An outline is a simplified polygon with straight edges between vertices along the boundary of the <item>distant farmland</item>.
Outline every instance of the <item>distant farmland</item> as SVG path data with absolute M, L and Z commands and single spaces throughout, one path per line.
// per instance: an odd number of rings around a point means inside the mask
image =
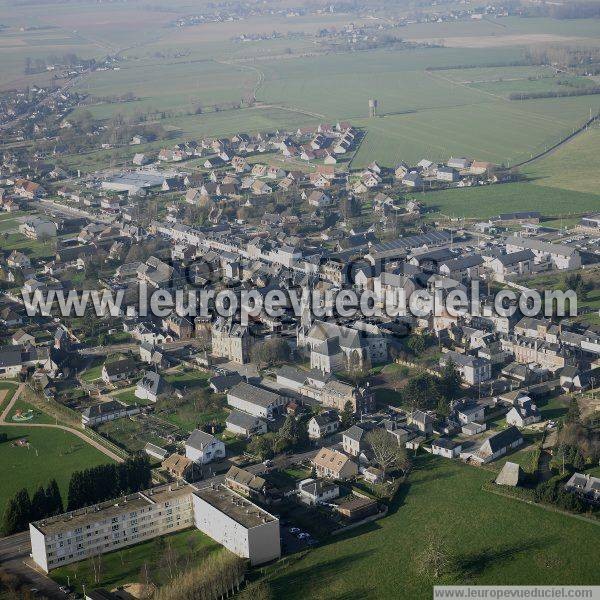
M 446 190 L 435 192 L 426 192 L 410 195 L 428 206 L 432 211 L 432 218 L 437 218 L 441 215 L 457 218 L 487 219 L 500 213 L 526 209 L 539 211 L 546 215 L 566 215 L 598 210 L 600 206 L 600 194 L 586 193 L 537 185 L 533 183 L 513 183 L 507 184 Z

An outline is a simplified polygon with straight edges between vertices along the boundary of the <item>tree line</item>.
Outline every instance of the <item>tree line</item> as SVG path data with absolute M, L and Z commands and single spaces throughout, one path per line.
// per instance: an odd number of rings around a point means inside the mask
M 2 529 L 3 535 L 7 536 L 26 530 L 31 522 L 63 513 L 63 501 L 56 480 L 52 479 L 46 487 L 40 486 L 31 497 L 26 487 L 20 490 L 9 500 L 3 516 Z
M 571 97 L 594 95 L 600 94 L 600 86 L 590 86 L 590 87 L 562 90 L 555 90 L 532 92 L 516 92 L 509 94 L 509 98 L 511 101 L 535 99 Z
M 119 464 L 111 464 L 101 465 L 73 473 L 69 484 L 67 510 L 70 511 L 95 504 L 121 495 L 136 492 L 148 488 L 151 483 L 151 470 L 149 458 L 145 455 L 139 454 Z
M 209 555 L 201 564 L 175 576 L 170 582 L 157 590 L 153 596 L 154 600 L 211 600 L 228 597 L 232 593 L 238 591 L 245 578 L 246 562 L 228 551 L 224 550 L 215 554 Z

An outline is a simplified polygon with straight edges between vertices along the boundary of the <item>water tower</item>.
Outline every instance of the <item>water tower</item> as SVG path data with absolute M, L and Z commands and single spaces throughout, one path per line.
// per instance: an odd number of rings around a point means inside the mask
M 373 118 L 378 115 L 377 114 L 378 104 L 378 100 L 374 99 L 369 99 L 369 118 Z

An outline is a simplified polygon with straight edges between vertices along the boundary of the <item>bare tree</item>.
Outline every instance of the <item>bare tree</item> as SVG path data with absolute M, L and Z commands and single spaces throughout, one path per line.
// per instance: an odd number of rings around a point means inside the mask
M 98 553 L 90 557 L 90 563 L 91 563 L 94 580 L 94 583 L 99 583 L 100 581 L 103 569 L 103 565 L 102 554 Z
M 447 573 L 452 563 L 451 555 L 444 539 L 436 532 L 431 532 L 428 537 L 422 552 L 419 556 L 416 563 L 419 573 L 429 578 L 433 578 L 437 579 Z
M 388 470 L 400 469 L 407 470 L 409 462 L 407 456 L 405 447 L 399 444 L 395 437 L 385 429 L 381 428 L 377 428 L 367 433 L 366 440 L 374 455 L 376 462 L 385 474 Z

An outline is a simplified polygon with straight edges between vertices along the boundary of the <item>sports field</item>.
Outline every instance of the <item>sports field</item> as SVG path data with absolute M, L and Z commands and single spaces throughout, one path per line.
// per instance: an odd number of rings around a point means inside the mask
M 450 573 L 434 582 L 454 584 L 599 584 L 600 574 L 596 566 L 600 560 L 600 526 L 481 490 L 482 486 L 494 474 L 457 462 L 428 456 L 419 459 L 416 468 L 387 517 L 353 531 L 311 551 L 305 558 L 274 574 L 271 579 L 275 595 L 290 598 L 379 598 L 398 597 L 400 589 L 402 598 L 429 599 L 433 582 L 426 580 L 415 569 L 416 558 L 431 534 L 442 537 L 446 542 L 455 565 Z M 581 540 L 585 540 L 586 552 L 581 552 Z

